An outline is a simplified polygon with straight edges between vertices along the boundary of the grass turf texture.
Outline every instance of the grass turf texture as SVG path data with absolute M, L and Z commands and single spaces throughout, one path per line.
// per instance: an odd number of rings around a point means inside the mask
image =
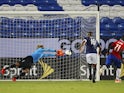
M 123 81 L 122 83 L 114 83 L 114 81 L 102 81 L 95 83 L 93 83 L 89 81 L 41 81 L 37 82 L 36 80 L 36 82 L 22 81 L 13 82 L 9 81 L 0 81 L 0 93 L 124 93 L 124 85 Z

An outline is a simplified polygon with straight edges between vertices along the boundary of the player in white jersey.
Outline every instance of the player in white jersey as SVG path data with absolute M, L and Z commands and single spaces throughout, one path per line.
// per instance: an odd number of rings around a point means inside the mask
M 96 70 L 97 60 L 97 46 L 99 49 L 99 53 L 98 54 L 102 53 L 101 52 L 101 48 L 100 45 L 96 39 L 94 38 L 93 37 L 93 32 L 88 32 L 88 36 L 83 39 L 85 40 L 83 40 L 80 48 L 80 52 L 82 52 L 84 48 L 85 45 L 86 47 L 86 60 L 88 64 L 89 68 L 89 79 L 92 80 L 93 83 L 95 83 Z M 92 72 L 92 67 L 93 69 L 93 74 L 92 74 L 91 70 Z

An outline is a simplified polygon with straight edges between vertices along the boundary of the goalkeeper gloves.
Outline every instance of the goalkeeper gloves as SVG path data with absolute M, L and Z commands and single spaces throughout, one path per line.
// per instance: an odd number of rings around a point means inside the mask
M 57 50 L 56 53 L 57 56 L 64 56 L 64 52 L 61 50 Z

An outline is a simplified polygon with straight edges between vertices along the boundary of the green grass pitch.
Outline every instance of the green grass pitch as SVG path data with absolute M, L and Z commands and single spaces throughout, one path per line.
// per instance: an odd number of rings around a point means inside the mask
M 95 83 L 93 83 L 89 81 L 35 81 L 37 82 L 33 81 L 34 82 L 26 81 L 19 81 L 15 82 L 7 81 L 0 81 L 0 93 L 124 93 L 124 83 L 122 82 L 123 83 L 118 83 L 118 84 L 111 80 L 107 80 L 109 81 L 99 81 Z

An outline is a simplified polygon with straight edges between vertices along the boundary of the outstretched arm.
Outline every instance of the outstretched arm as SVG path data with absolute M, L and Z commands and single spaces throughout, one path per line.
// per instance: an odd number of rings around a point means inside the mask
M 52 57 L 53 55 L 53 57 L 57 55 L 55 54 L 44 54 L 43 57 Z
M 98 49 L 98 54 L 101 55 L 101 46 L 98 46 L 99 50 Z
M 40 58 L 48 57 L 55 56 L 56 56 L 56 52 L 55 54 L 41 54 Z
M 84 49 L 84 47 L 87 41 L 85 40 L 87 39 L 84 39 L 81 45 L 79 50 L 80 52 L 81 53 Z
M 56 50 L 54 49 L 44 48 L 43 51 L 46 52 L 56 52 Z
M 101 55 L 101 46 L 99 42 L 98 44 L 98 40 L 97 42 L 98 54 Z

